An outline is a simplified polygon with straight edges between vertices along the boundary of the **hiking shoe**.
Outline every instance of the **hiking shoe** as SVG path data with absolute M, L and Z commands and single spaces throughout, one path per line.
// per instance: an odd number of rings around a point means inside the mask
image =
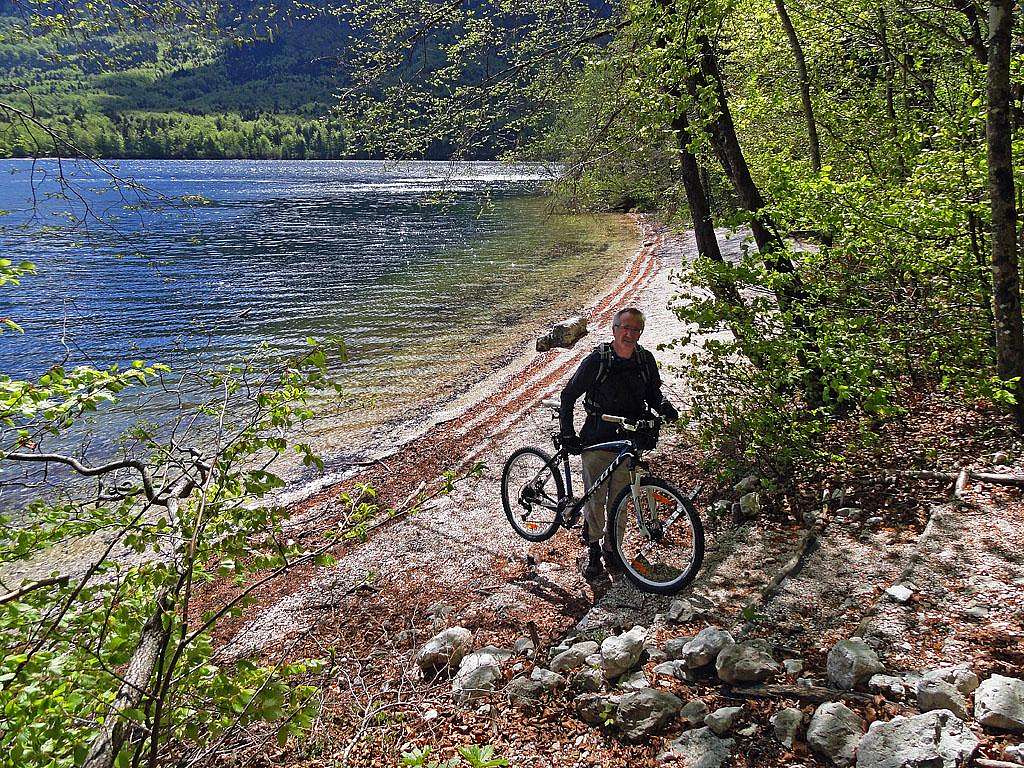
M 614 550 L 604 549 L 602 552 L 602 556 L 609 572 L 619 573 L 624 571 L 624 565 L 621 559 Z
M 587 563 L 583 570 L 583 576 L 587 581 L 591 581 L 595 579 L 602 573 L 603 569 L 601 558 L 601 547 L 597 544 L 589 544 L 587 556 L 588 558 Z

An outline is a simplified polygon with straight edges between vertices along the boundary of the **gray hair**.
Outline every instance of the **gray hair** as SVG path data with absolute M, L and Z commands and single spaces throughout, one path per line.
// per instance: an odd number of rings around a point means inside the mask
M 645 327 L 645 316 L 643 312 L 637 308 L 631 306 L 618 310 L 613 317 L 612 322 L 612 327 L 619 327 L 622 316 L 629 314 L 639 317 L 642 327 Z

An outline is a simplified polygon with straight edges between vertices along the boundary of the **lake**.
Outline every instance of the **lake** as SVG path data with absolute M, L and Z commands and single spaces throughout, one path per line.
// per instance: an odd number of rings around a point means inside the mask
M 107 171 L 85 164 L 0 160 L 6 182 L 0 189 L 3 256 L 35 263 L 40 273 L 0 290 L 0 316 L 16 320 L 26 333 L 0 335 L 0 372 L 15 377 L 37 376 L 58 361 L 104 366 L 136 359 L 165 362 L 178 370 L 195 364 L 221 365 L 263 343 L 277 353 L 295 352 L 308 338 L 341 337 L 350 357 L 335 369 L 353 396 L 345 417 L 331 421 L 331 429 L 360 430 L 479 379 L 503 353 L 548 323 L 581 306 L 621 267 L 636 235 L 623 217 L 554 215 L 541 192 L 552 171 L 542 166 L 469 163 L 338 161 L 118 161 Z M 112 443 L 125 420 L 109 417 L 92 425 L 97 446 Z M 330 452 L 343 440 L 334 433 L 320 442 Z

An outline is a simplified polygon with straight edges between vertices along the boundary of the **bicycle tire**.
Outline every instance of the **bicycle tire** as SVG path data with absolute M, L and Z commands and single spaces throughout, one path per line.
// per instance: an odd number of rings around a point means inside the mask
M 659 594 L 675 594 L 691 583 L 698 573 L 703 560 L 705 544 L 703 527 L 698 514 L 689 497 L 667 482 L 656 478 L 644 478 L 640 484 L 640 498 L 657 504 L 659 520 L 669 520 L 668 525 L 648 535 L 640 526 L 630 486 L 626 486 L 615 499 L 610 515 L 609 530 L 615 532 L 612 544 L 622 563 L 625 575 L 641 591 Z
M 549 454 L 537 448 L 527 447 L 516 450 L 509 458 L 503 468 L 501 484 L 502 501 L 507 518 L 518 535 L 532 542 L 546 541 L 558 530 L 561 519 L 556 507 L 565 497 L 564 483 L 558 468 Z M 551 497 L 551 490 L 555 491 L 555 496 Z

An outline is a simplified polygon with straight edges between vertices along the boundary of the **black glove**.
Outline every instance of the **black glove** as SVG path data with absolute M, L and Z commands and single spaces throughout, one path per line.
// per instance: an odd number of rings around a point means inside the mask
M 575 455 L 581 454 L 583 449 L 583 444 L 581 439 L 575 434 L 566 434 L 560 435 L 559 440 L 561 445 L 566 449 L 568 453 Z
M 657 410 L 666 422 L 676 422 L 679 418 L 679 413 L 673 404 L 666 399 L 664 399 Z

